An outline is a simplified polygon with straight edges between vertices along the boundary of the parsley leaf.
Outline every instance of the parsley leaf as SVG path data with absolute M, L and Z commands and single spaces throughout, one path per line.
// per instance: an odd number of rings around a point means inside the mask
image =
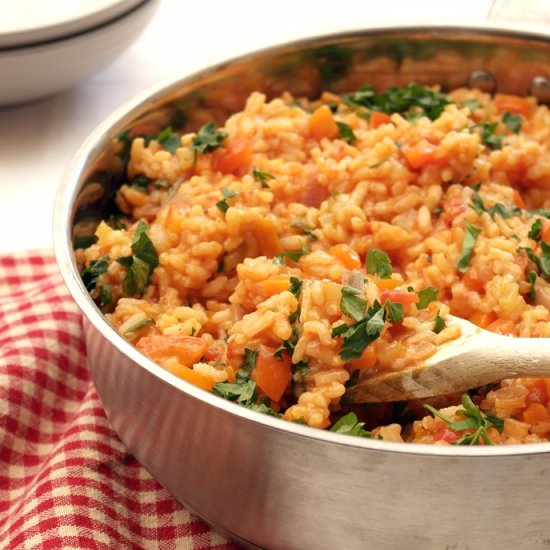
M 291 227 L 300 230 L 306 235 L 313 240 L 317 240 L 318 236 L 313 229 L 305 225 L 305 220 L 303 216 L 297 218 L 291 223 Z
M 152 180 L 143 174 L 140 174 L 133 179 L 129 184 L 131 188 L 135 189 L 144 193 L 148 193 L 148 188 L 151 181 Z
M 466 222 L 465 233 L 462 252 L 457 263 L 457 268 L 461 273 L 465 273 L 469 267 L 475 244 L 480 233 L 481 233 L 482 229 L 472 225 L 467 220 Z
M 464 101 L 461 106 L 462 108 L 466 107 L 472 110 L 482 107 L 482 104 L 477 100 L 473 99 L 469 99 L 469 100 Z
M 433 120 L 439 117 L 449 102 L 448 98 L 440 92 L 436 92 L 416 83 L 411 83 L 406 87 L 390 87 L 381 93 L 377 93 L 372 85 L 365 85 L 352 94 L 344 95 L 343 99 L 348 105 L 364 107 L 368 109 L 384 112 L 388 114 L 397 113 L 422 114 Z
M 446 324 L 444 320 L 442 319 L 440 315 L 440 311 L 438 310 L 434 320 L 434 326 L 433 331 L 435 334 L 439 334 L 442 330 L 446 328 Z
M 217 130 L 216 124 L 214 122 L 210 122 L 201 127 L 192 140 L 191 148 L 194 152 L 196 162 L 196 160 L 198 153 L 206 153 L 211 152 L 222 146 L 223 142 L 228 136 L 227 132 L 221 130 Z
M 521 209 L 516 206 L 509 209 L 504 206 L 504 205 L 500 203 L 496 203 L 487 210 L 493 219 L 496 214 L 499 214 L 503 218 L 509 218 L 521 214 Z
M 343 122 L 338 121 L 336 122 L 339 132 L 340 139 L 349 144 L 353 144 L 356 140 L 356 137 L 351 127 L 347 124 Z
M 542 250 L 542 254 L 539 261 L 539 266 L 541 271 L 546 277 L 550 277 L 550 245 L 544 241 L 540 241 L 540 245 Z
M 367 253 L 366 262 L 367 273 L 372 274 L 384 279 L 391 278 L 392 272 L 392 266 L 391 261 L 388 255 L 380 250 L 375 248 L 373 248 Z
M 84 284 L 87 290 L 90 291 L 94 289 L 99 278 L 103 274 L 107 272 L 110 261 L 108 254 L 97 260 L 91 262 L 89 267 L 85 268 L 81 273 L 81 277 Z
M 366 300 L 357 296 L 359 291 L 353 288 L 344 286 L 341 290 L 341 295 L 340 306 L 343 313 L 349 317 L 351 317 L 357 321 L 363 318 L 366 307 Z
M 97 236 L 93 235 L 82 235 L 74 238 L 73 243 L 73 247 L 75 250 L 80 248 L 84 249 L 88 248 L 97 242 Z
M 363 429 L 364 422 L 359 422 L 355 413 L 351 412 L 340 418 L 331 428 L 330 431 L 343 434 L 355 436 L 364 437 L 370 438 L 372 433 Z
M 254 180 L 259 181 L 261 185 L 262 188 L 269 188 L 269 184 L 268 186 L 267 181 L 269 179 L 276 179 L 274 178 L 276 177 L 269 173 L 258 170 L 254 165 L 252 173 Z
M 384 304 L 386 308 L 389 321 L 394 324 L 402 321 L 404 317 L 404 309 L 402 304 L 398 303 L 393 303 L 389 300 L 386 300 L 385 304 Z
M 289 291 L 293 294 L 294 294 L 298 299 L 300 295 L 303 282 L 300 278 L 291 275 L 290 280 L 290 284 Z
M 279 265 L 286 265 L 286 259 L 287 259 L 293 262 L 298 263 L 301 258 L 311 252 L 309 248 L 301 241 L 301 250 L 297 251 L 298 250 L 285 251 L 278 254 L 274 257 L 273 262 Z
M 463 408 L 456 411 L 456 415 L 464 417 L 466 420 L 453 420 L 430 405 L 426 404 L 423 406 L 434 415 L 445 421 L 449 425 L 449 429 L 458 432 L 466 430 L 474 430 L 473 433 L 467 433 L 453 443 L 455 445 L 478 445 L 481 439 L 487 445 L 494 445 L 487 432 L 488 428 L 493 427 L 501 433 L 504 428 L 504 420 L 489 412 L 483 414 L 478 407 L 473 402 L 468 394 L 462 395 L 462 404 Z
M 99 307 L 102 308 L 112 303 L 112 291 L 109 285 L 104 284 L 99 286 Z
M 416 305 L 417 309 L 420 310 L 424 309 L 433 301 L 437 300 L 439 292 L 438 288 L 432 287 L 428 287 L 417 292 L 419 299 Z
M 140 221 L 137 228 L 131 245 L 133 256 L 117 258 L 117 262 L 128 270 L 122 284 L 122 288 L 126 295 L 131 296 L 138 294 L 143 294 L 149 282 L 150 275 L 158 265 L 158 255 L 152 242 L 147 235 L 148 226 L 145 222 Z
M 228 199 L 235 197 L 239 195 L 239 191 L 234 189 L 223 188 L 222 191 L 223 199 L 216 203 L 216 207 L 224 214 L 226 213 L 229 208 L 229 204 L 227 202 Z
M 373 306 L 368 308 L 367 315 L 362 319 L 351 325 L 344 324 L 337 327 L 332 331 L 332 337 L 342 335 L 344 340 L 341 347 L 340 356 L 344 361 L 360 358 L 364 350 L 370 343 L 379 337 L 384 327 L 386 311 L 378 301 Z
M 479 126 L 481 129 L 481 142 L 492 150 L 498 150 L 502 148 L 502 144 L 503 136 L 497 135 L 494 132 L 497 127 L 498 123 L 494 122 L 495 123 L 480 123 Z
M 181 140 L 178 134 L 174 133 L 170 126 L 161 131 L 157 138 L 157 142 L 161 145 L 168 151 L 173 154 L 174 154 L 179 147 L 181 147 Z
M 513 113 L 505 112 L 502 117 L 503 122 L 512 132 L 517 133 L 521 130 L 522 124 L 522 119 L 520 115 Z
M 540 240 L 540 235 L 542 228 L 542 219 L 538 218 L 532 225 L 529 232 L 528 233 L 528 237 L 536 241 Z
M 150 318 L 146 318 L 133 325 L 124 332 L 124 335 L 126 335 L 136 331 L 146 326 L 151 324 L 155 324 L 155 323 L 154 319 Z
M 255 366 L 258 356 L 258 352 L 245 347 L 244 354 L 243 363 L 241 367 L 237 372 L 235 383 L 225 382 L 220 382 L 215 384 L 212 389 L 213 393 L 228 400 L 233 401 L 247 407 L 252 408 L 256 403 L 257 396 L 256 389 L 256 382 L 249 379 L 251 373 Z
M 530 271 L 527 273 L 527 277 L 529 284 L 530 282 L 530 289 L 528 295 L 531 300 L 535 300 L 535 283 L 537 276 L 537 275 L 534 271 Z

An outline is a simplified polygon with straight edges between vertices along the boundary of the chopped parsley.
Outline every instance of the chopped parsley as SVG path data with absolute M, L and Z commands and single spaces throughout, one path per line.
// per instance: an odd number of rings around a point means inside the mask
M 398 303 L 393 303 L 389 300 L 386 300 L 385 305 L 387 311 L 387 315 L 390 322 L 394 324 L 402 321 L 404 317 L 404 308 L 402 304 Z
M 106 284 L 102 284 L 99 288 L 99 302 L 98 304 L 101 309 L 112 303 L 112 291 L 110 286 Z
M 371 438 L 371 432 L 367 431 L 363 429 L 364 422 L 359 422 L 355 413 L 351 412 L 340 418 L 331 428 L 330 431 L 337 433 L 348 435 Z
M 360 292 L 354 288 L 343 286 L 341 292 L 340 308 L 345 315 L 354 319 L 357 321 L 363 319 L 366 306 L 366 300 L 356 295 Z
M 74 238 L 73 243 L 73 247 L 76 251 L 76 249 L 84 249 L 88 248 L 97 242 L 97 236 L 93 235 L 82 235 Z
M 158 265 L 158 255 L 151 240 L 147 234 L 148 226 L 145 222 L 139 221 L 135 234 L 131 244 L 133 255 L 131 256 L 118 258 L 116 261 L 128 270 L 122 283 L 122 288 L 126 295 L 131 296 L 142 295 L 149 283 L 151 274 Z
M 300 278 L 294 276 L 290 276 L 290 284 L 289 291 L 293 294 L 294 294 L 298 299 L 300 295 L 303 282 Z
M 438 288 L 432 287 L 428 287 L 417 292 L 419 300 L 416 304 L 417 309 L 420 310 L 424 309 L 433 301 L 437 300 L 439 292 Z
M 528 237 L 533 240 L 538 241 L 540 240 L 541 235 L 540 235 L 542 228 L 542 219 L 538 218 L 532 225 L 529 232 L 528 233 Z
M 367 253 L 366 262 L 367 273 L 378 276 L 380 278 L 384 279 L 391 278 L 392 274 L 392 266 L 391 261 L 388 255 L 380 250 L 375 248 L 373 248 Z
M 450 430 L 457 432 L 461 432 L 467 430 L 474 430 L 473 433 L 467 433 L 457 440 L 453 442 L 453 445 L 478 445 L 481 439 L 485 445 L 494 445 L 486 430 L 491 427 L 495 428 L 500 434 L 504 428 L 504 421 L 500 418 L 490 412 L 484 413 L 476 406 L 468 394 L 462 395 L 462 404 L 463 408 L 456 411 L 456 415 L 464 418 L 464 420 L 453 420 L 443 413 L 428 404 L 423 405 L 427 410 L 447 423 Z
M 498 125 L 498 122 L 490 123 L 483 122 L 478 125 L 481 129 L 481 140 L 483 144 L 492 150 L 498 150 L 502 148 L 502 144 L 503 136 L 495 134 L 495 131 Z
M 537 278 L 537 276 L 536 272 L 532 271 L 528 271 L 527 274 L 527 279 L 530 284 L 530 287 L 528 295 L 531 300 L 535 300 L 535 282 Z
M 361 356 L 364 350 L 370 343 L 379 338 L 384 327 L 386 312 L 385 308 L 377 301 L 372 306 L 368 308 L 366 316 L 351 325 L 345 324 L 340 325 L 333 329 L 332 336 L 339 336 L 343 337 L 343 341 L 340 352 L 340 357 L 345 361 L 357 359 Z
M 462 252 L 457 263 L 457 270 L 464 274 L 468 269 L 470 265 L 471 258 L 473 254 L 474 247 L 478 237 L 482 230 L 481 228 L 471 225 L 467 220 L 466 222 L 465 233 Z
M 174 154 L 179 147 L 181 147 L 181 140 L 179 135 L 172 131 L 172 128 L 169 126 L 160 132 L 157 138 L 157 142 L 165 148 L 168 151 L 173 154 Z
M 280 415 L 270 408 L 264 403 L 258 403 L 258 395 L 256 391 L 256 382 L 250 379 L 250 375 L 255 366 L 259 352 L 246 348 L 244 351 L 244 357 L 242 367 L 237 371 L 235 383 L 225 382 L 219 382 L 214 385 L 212 389 L 213 393 L 225 399 L 232 401 L 255 411 L 270 415 L 279 417 Z
M 434 326 L 433 331 L 435 334 L 439 334 L 440 332 L 446 328 L 446 324 L 444 320 L 442 319 L 440 315 L 440 311 L 438 310 L 434 320 Z
M 513 113 L 505 112 L 502 117 L 503 122 L 511 131 L 515 133 L 519 133 L 521 129 L 522 125 L 522 119 L 520 115 Z
M 274 257 L 273 262 L 278 265 L 286 265 L 286 259 L 296 263 L 304 256 L 311 252 L 309 248 L 302 242 L 300 242 L 301 248 L 300 250 L 294 250 L 286 251 L 279 253 Z
M 146 326 L 151 324 L 155 324 L 155 323 L 154 319 L 150 318 L 146 318 L 141 321 L 135 324 L 129 328 L 124 332 L 124 335 L 126 335 L 136 331 Z
M 89 267 L 85 268 L 81 273 L 81 277 L 84 284 L 87 290 L 90 291 L 94 289 L 99 278 L 103 274 L 107 272 L 109 266 L 110 260 L 109 256 L 107 255 L 97 260 L 91 262 Z
M 522 210 L 516 206 L 510 208 L 506 208 L 502 203 L 497 203 L 487 209 L 487 211 L 494 220 L 496 214 L 500 215 L 503 218 L 509 218 L 521 214 Z
M 291 358 L 295 347 L 298 341 L 299 337 L 298 329 L 292 326 L 291 337 L 283 341 L 275 351 L 273 355 L 276 359 L 281 360 L 283 359 L 283 353 L 286 352 Z
M 144 175 L 145 174 L 140 174 L 130 182 L 130 187 L 134 189 L 138 190 L 144 193 L 147 193 L 148 189 L 151 179 Z
M 303 216 L 299 216 L 301 217 L 295 219 L 291 224 L 292 228 L 298 229 L 301 231 L 311 239 L 316 240 L 319 238 L 313 229 L 305 225 L 305 220 Z
M 388 114 L 399 113 L 410 115 L 424 115 L 433 120 L 437 119 L 441 114 L 449 101 L 446 95 L 432 90 L 416 83 L 411 83 L 406 87 L 391 87 L 378 94 L 372 85 L 366 85 L 360 88 L 354 93 L 342 96 L 347 105 L 363 107 L 370 110 L 380 111 Z
M 201 127 L 192 140 L 191 149 L 193 150 L 196 162 L 197 154 L 211 152 L 222 146 L 223 142 L 228 136 L 227 132 L 221 130 L 217 130 L 216 124 L 214 122 L 210 122 Z
M 356 137 L 351 127 L 347 124 L 343 122 L 338 121 L 336 122 L 339 132 L 340 139 L 349 144 L 353 144 L 356 140 Z
M 254 165 L 253 168 L 252 173 L 254 180 L 261 182 L 260 183 L 262 188 L 268 188 L 270 187 L 267 182 L 267 180 L 271 179 L 275 179 L 275 176 L 267 172 L 265 172 L 258 170 Z
M 482 105 L 478 100 L 473 99 L 469 99 L 469 100 L 464 101 L 461 106 L 463 108 L 469 108 L 470 110 L 474 110 L 479 108 L 483 106 Z
M 229 204 L 228 204 L 227 200 L 235 197 L 239 195 L 239 191 L 234 189 L 222 188 L 222 194 L 223 198 L 216 203 L 216 207 L 224 214 L 226 213 L 229 208 Z

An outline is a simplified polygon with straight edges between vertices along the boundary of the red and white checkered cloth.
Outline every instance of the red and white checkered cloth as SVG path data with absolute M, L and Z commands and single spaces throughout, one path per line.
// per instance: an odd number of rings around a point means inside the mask
M 128 452 L 110 427 L 87 370 L 80 312 L 65 288 L 51 251 L 0 256 L 0 549 L 79 549 L 160 548 L 233 550 L 238 548 L 213 531 L 179 504 Z

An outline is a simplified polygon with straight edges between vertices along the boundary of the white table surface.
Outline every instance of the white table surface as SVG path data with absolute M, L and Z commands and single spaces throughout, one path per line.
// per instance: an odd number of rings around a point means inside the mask
M 409 22 L 484 22 L 490 12 L 494 16 L 493 0 L 463 0 L 456 2 L 441 0 L 336 0 L 278 0 L 274 2 L 243 0 L 163 0 L 153 20 L 138 40 L 112 64 L 74 88 L 54 97 L 30 104 L 0 109 L 0 253 L 51 247 L 53 243 L 51 225 L 55 194 L 66 165 L 85 138 L 110 112 L 148 86 L 175 73 L 181 74 L 260 46 L 274 44 L 318 32 L 366 26 L 378 23 Z M 523 13 L 527 4 L 548 4 L 549 0 L 503 0 L 501 4 L 508 6 L 500 19 L 509 18 L 509 6 L 520 5 Z

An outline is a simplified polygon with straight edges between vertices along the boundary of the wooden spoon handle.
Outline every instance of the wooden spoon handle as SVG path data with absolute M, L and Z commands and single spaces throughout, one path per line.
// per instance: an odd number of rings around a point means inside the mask
M 550 377 L 550 339 L 526 338 L 514 338 L 488 333 L 483 330 L 483 334 L 474 334 L 468 339 L 461 340 L 456 347 L 450 347 L 437 354 L 423 365 L 403 371 L 392 372 L 362 380 L 348 391 L 348 397 L 356 403 L 395 401 L 449 394 L 500 381 L 505 378 L 530 377 Z

